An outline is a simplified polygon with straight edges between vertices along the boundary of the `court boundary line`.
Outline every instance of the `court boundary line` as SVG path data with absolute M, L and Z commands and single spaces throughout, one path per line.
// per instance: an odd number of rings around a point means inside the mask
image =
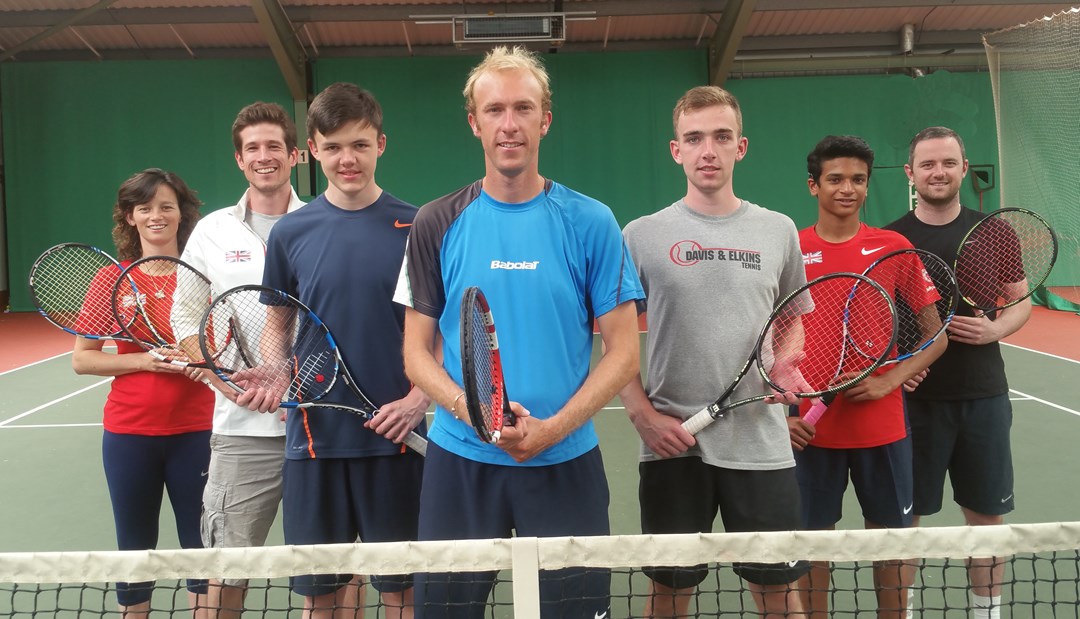
M 23 418 L 88 391 L 96 388 L 113 380 L 112 376 L 105 379 L 43 404 L 8 419 L 0 421 L 0 428 L 6 427 L 9 424 Z
M 1010 389 L 1010 393 L 1014 393 L 1022 397 L 1027 400 L 1031 400 L 1046 406 L 1057 409 L 1075 416 L 1080 416 L 1080 411 L 1075 410 L 1025 393 L 1014 389 Z
M 1057 355 L 1047 352 L 1029 348 L 1001 341 L 1002 345 L 1032 353 L 1043 355 L 1056 359 L 1076 364 L 1080 364 L 1080 360 L 1077 360 Z
M 21 366 L 0 372 L 0 377 L 25 369 L 60 358 L 66 355 L 71 355 L 73 351 L 68 351 Z

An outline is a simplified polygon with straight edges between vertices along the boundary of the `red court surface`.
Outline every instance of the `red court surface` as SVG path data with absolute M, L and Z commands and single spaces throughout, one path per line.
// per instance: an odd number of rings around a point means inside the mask
M 50 324 L 37 312 L 28 313 L 9 312 L 0 314 L 0 373 L 63 353 L 72 351 L 75 336 L 66 333 Z

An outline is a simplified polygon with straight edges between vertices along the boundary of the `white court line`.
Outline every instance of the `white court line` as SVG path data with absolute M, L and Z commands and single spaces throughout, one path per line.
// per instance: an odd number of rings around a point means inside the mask
M 97 423 L 85 423 L 63 424 L 41 424 L 29 425 L 7 426 L 0 426 L 0 429 L 14 430 L 15 429 L 50 429 L 59 428 L 82 427 L 102 427 L 103 423 L 99 422 Z
M 1011 392 L 1023 397 L 1025 399 L 1035 401 L 1047 406 L 1063 411 L 1076 416 L 1080 416 L 1080 411 L 1068 408 L 1024 393 L 1010 388 L 1010 392 Z
M 1025 351 L 1050 357 L 1055 359 L 1072 363 L 1080 364 L 1080 361 L 1037 350 L 1011 344 L 1005 342 L 1001 342 L 1003 345 Z
M 6 371 L 0 372 L 0 376 L 1 376 L 32 367 L 39 364 L 54 360 L 61 357 L 72 354 L 71 350 L 41 360 L 30 363 L 26 365 L 17 367 Z
M 112 376 L 103 380 L 51 401 L 8 419 L 0 422 L 0 427 L 3 427 L 13 422 L 56 404 L 98 387 L 111 381 Z

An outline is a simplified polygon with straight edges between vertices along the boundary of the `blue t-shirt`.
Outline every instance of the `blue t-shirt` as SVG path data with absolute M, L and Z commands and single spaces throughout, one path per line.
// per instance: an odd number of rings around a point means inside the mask
M 367 208 L 354 211 L 339 209 L 321 195 L 304 208 L 285 215 L 273 229 L 268 240 L 263 284 L 290 293 L 308 306 L 327 325 L 360 389 L 378 406 L 404 397 L 410 389 L 402 358 L 404 308 L 392 301 L 409 229 L 418 209 L 385 192 Z M 288 411 L 286 423 L 286 457 L 292 459 L 357 457 L 394 454 L 401 448 L 364 426 L 362 417 L 347 412 L 316 408 Z M 340 378 L 322 400 L 354 406 L 359 403 Z
M 593 320 L 624 302 L 644 298 L 643 290 L 613 214 L 604 204 L 548 180 L 542 193 L 526 203 L 503 204 L 482 191 L 480 181 L 422 207 L 411 233 L 402 283 L 415 310 L 438 319 L 443 341 L 444 366 L 455 381 L 462 383 L 460 352 L 460 304 L 465 288 L 478 285 L 488 299 L 496 325 L 509 399 L 522 403 L 535 418 L 549 418 L 559 411 L 585 381 L 591 363 Z M 472 460 L 503 465 L 519 465 L 502 450 L 479 440 L 473 429 L 438 406 L 429 438 L 445 449 Z M 591 421 L 523 466 L 537 466 L 569 461 L 594 448 L 599 443 Z

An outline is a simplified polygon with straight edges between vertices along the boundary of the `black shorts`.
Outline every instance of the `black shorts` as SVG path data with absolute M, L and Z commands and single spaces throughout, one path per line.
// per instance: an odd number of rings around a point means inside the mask
M 639 463 L 639 497 L 642 533 L 650 534 L 711 532 L 718 510 L 727 532 L 786 531 L 801 529 L 801 517 L 798 488 L 793 468 L 774 470 L 741 470 L 721 468 L 705 464 L 697 457 L 683 457 Z M 738 575 L 750 582 L 761 585 L 774 585 L 794 582 L 809 570 L 808 562 L 799 561 L 789 564 L 736 563 L 733 567 Z M 689 568 L 646 568 L 645 573 L 656 582 L 675 590 L 696 587 L 708 574 L 707 566 L 700 565 Z
M 802 451 L 796 453 L 796 474 L 800 489 L 803 512 L 803 525 L 810 530 L 829 529 L 841 519 L 843 499 L 850 478 L 861 506 L 864 519 L 883 527 L 902 528 L 911 526 L 913 518 L 913 483 L 911 438 L 906 437 L 898 441 L 875 447 L 843 449 L 822 448 L 809 445 Z
M 400 455 L 353 458 L 324 458 L 305 460 L 286 460 L 283 469 L 283 530 L 286 543 L 292 545 L 336 543 L 408 541 L 417 539 L 417 518 L 424 458 L 408 449 Z M 290 583 L 296 594 L 308 596 L 326 595 L 344 586 L 353 578 L 351 574 L 291 576 Z M 372 584 L 379 592 L 399 592 L 412 587 L 412 575 L 372 577 Z
M 943 498 L 944 481 L 947 472 L 951 482 L 955 503 L 979 514 L 994 516 L 1003 515 L 1014 509 L 1013 485 L 1014 481 L 1010 441 L 1012 409 L 1007 393 L 990 398 L 954 401 L 926 401 L 909 399 L 906 403 L 912 431 L 914 460 L 914 510 L 917 515 L 931 515 L 941 510 Z

